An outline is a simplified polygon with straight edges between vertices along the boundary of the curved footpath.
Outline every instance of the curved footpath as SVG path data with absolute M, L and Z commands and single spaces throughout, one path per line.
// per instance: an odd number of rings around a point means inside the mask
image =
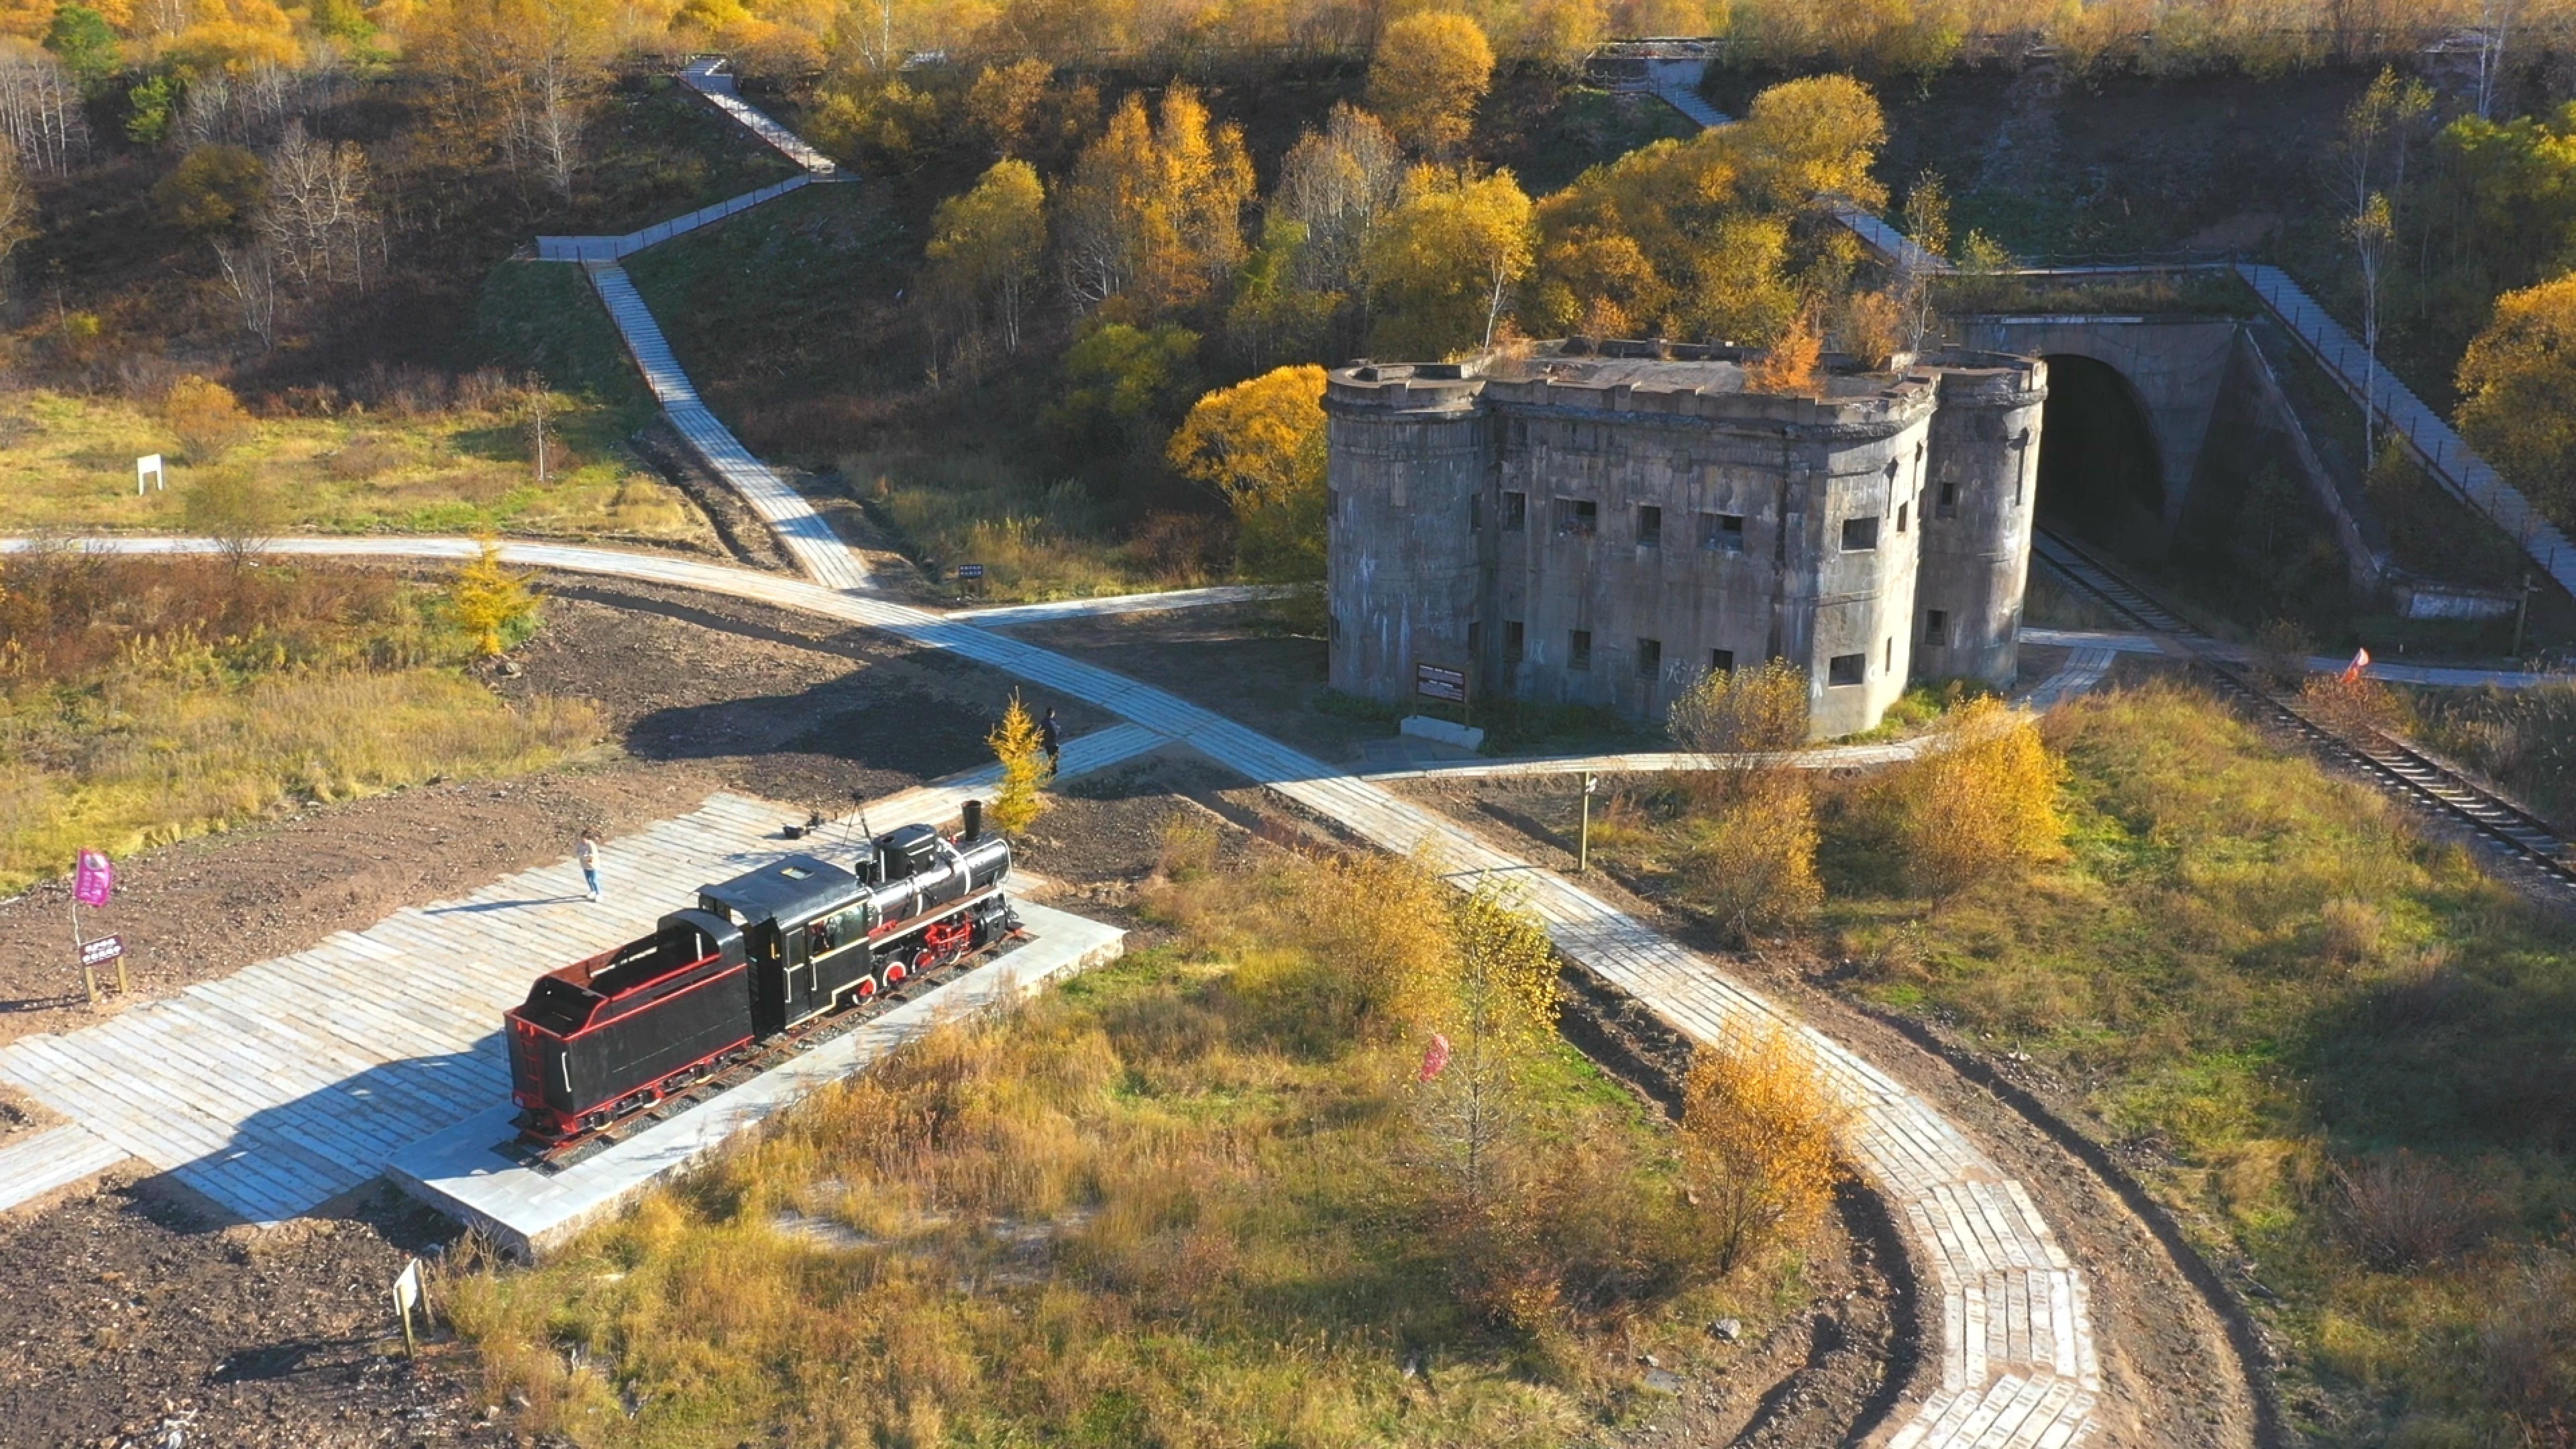
M 866 573 L 806 500 L 748 453 L 699 401 L 639 298 L 611 296 L 624 275 L 611 268 L 592 270 L 665 408 L 714 430 L 747 467 L 719 467 L 780 535 L 803 567 L 840 590 L 714 564 L 571 546 L 507 544 L 503 554 L 515 564 L 638 578 L 732 595 L 885 630 L 922 647 L 943 649 L 1108 710 L 1224 765 L 1388 851 L 1425 856 L 1462 888 L 1497 883 L 1544 919 L 1560 951 L 1697 1042 L 1710 1044 L 1782 1027 L 1809 1042 L 1831 1087 L 1855 1108 L 1848 1151 L 1906 1233 L 1927 1323 L 1938 1323 L 1933 1387 L 1898 1411 L 1889 1448 L 2061 1449 L 2097 1434 L 2101 1381 L 2087 1284 L 2024 1189 L 1926 1100 L 1697 955 L 1565 879 L 1500 851 L 1460 825 L 1181 698 L 968 622 L 857 594 Z M 462 540 L 298 539 L 278 546 L 281 552 L 389 557 L 458 557 L 475 546 Z M 712 63 L 692 65 L 689 83 L 782 151 L 805 144 L 726 93 Z
M 1561 952 L 1701 1044 L 1744 1038 L 1777 1025 L 1810 1043 L 1833 1089 L 1855 1107 L 1849 1153 L 1906 1231 L 1928 1324 L 1938 1323 L 1933 1390 L 1903 1413 L 1891 1449 L 1979 1445 L 2059 1449 L 2095 1431 L 2101 1379 L 2086 1285 L 2026 1190 L 1926 1100 L 1699 956 L 1569 881 L 1499 850 L 1459 824 L 1174 695 L 967 622 L 897 604 L 738 567 L 580 546 L 507 543 L 501 550 L 511 564 L 643 580 L 728 595 L 884 630 L 922 647 L 943 649 L 1118 714 L 1166 740 L 1182 743 L 1387 851 L 1425 856 L 1462 889 L 1496 883 L 1542 918 Z M 391 559 L 468 557 L 478 545 L 470 540 L 364 538 L 282 540 L 278 553 Z M 203 552 L 205 540 L 124 539 L 103 542 L 126 553 Z

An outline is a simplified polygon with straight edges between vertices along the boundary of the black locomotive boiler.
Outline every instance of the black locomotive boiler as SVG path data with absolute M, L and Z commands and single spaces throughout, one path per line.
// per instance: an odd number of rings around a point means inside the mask
M 523 1136 L 554 1143 L 599 1127 L 706 1077 L 730 1055 L 982 950 L 1020 929 L 1001 887 L 1012 862 L 1007 840 L 978 830 L 981 809 L 969 804 L 967 833 L 949 839 L 927 824 L 908 825 L 861 845 L 853 870 L 798 853 L 698 892 L 698 905 L 662 916 L 653 934 L 538 977 L 524 1003 L 504 1014 L 513 1092 Z

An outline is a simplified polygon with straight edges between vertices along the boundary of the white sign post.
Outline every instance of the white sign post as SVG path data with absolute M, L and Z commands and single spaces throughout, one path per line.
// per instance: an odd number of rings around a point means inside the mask
M 136 461 L 137 487 L 138 496 L 143 496 L 148 486 L 166 491 L 166 474 L 163 456 L 157 453 L 138 457 Z
M 414 1308 L 420 1309 L 425 1323 L 428 1319 L 428 1307 L 420 1261 L 414 1257 L 394 1282 L 392 1291 L 401 1319 L 408 1357 L 417 1358 L 417 1345 L 412 1318 Z

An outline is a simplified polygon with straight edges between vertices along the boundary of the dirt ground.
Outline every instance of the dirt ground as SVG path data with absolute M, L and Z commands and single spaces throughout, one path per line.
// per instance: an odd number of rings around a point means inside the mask
M 577 766 L 513 782 L 447 782 L 360 802 L 313 807 L 137 858 L 115 910 L 134 950 L 138 993 L 166 991 L 558 855 L 580 827 L 620 830 L 685 809 L 718 787 L 829 806 L 980 762 L 980 736 L 1011 686 L 977 667 L 781 612 L 675 592 L 560 581 L 547 630 L 491 678 L 499 691 L 581 694 L 603 702 L 613 742 Z M 173 1442 L 254 1445 L 511 1444 L 505 1407 L 483 1404 L 462 1351 L 436 1343 L 418 1370 L 392 1356 L 385 1286 L 410 1254 L 439 1252 L 453 1230 L 381 1189 L 281 1233 L 223 1227 L 168 1184 L 114 1178 L 0 1222 L 0 1446 L 74 1444 L 123 1449 Z M 2140 1410 L 2112 1442 L 2186 1445 L 2247 1443 L 2249 1412 L 2211 1318 L 2150 1230 L 2057 1141 L 1925 1047 L 1832 997 L 1819 962 L 1755 963 L 1747 971 L 1937 1099 L 2029 1184 L 2095 1280 L 2107 1368 L 2122 1399 Z M 1914 1373 L 1923 1326 L 1897 1262 L 1904 1250 L 1872 1198 L 1854 1192 L 1816 1244 L 1788 1301 L 1686 1363 L 1641 1365 L 1664 1392 L 1617 1443 L 1849 1443 L 1882 1423 Z M 1194 802 L 1271 841 L 1321 846 L 1324 832 L 1195 756 L 1174 751 L 1070 783 L 1025 840 L 1024 864 L 1055 882 L 1060 904 L 1128 926 L 1141 947 L 1157 930 L 1133 909 L 1136 885 L 1154 869 L 1164 820 Z M 1321 646 L 1207 609 L 1127 620 L 1071 621 L 1024 633 L 1264 725 L 1334 759 L 1386 726 L 1315 712 Z M 29 957 L 59 945 L 60 893 L 39 892 L 0 907 L 0 1036 L 90 1020 Z M 1687 1050 L 1614 1000 L 1578 1003 L 1574 1036 L 1643 1095 L 1668 1104 Z M 1554 846 L 1465 794 L 1430 797 L 1545 862 Z M 1063 704 L 1070 731 L 1107 721 Z

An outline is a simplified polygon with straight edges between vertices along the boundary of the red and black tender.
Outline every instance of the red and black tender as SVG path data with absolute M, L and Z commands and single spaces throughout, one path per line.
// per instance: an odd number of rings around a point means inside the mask
M 981 811 L 968 810 L 968 833 L 949 839 L 929 825 L 909 825 L 866 843 L 849 870 L 808 854 L 793 854 L 721 884 L 700 887 L 698 905 L 662 916 L 654 934 L 539 977 L 524 1003 L 504 1014 L 513 1094 L 524 1135 L 548 1143 L 579 1135 L 693 1083 L 745 1048 L 990 946 L 1019 929 L 1017 918 L 1000 887 L 1011 866 L 1008 842 L 976 829 Z

